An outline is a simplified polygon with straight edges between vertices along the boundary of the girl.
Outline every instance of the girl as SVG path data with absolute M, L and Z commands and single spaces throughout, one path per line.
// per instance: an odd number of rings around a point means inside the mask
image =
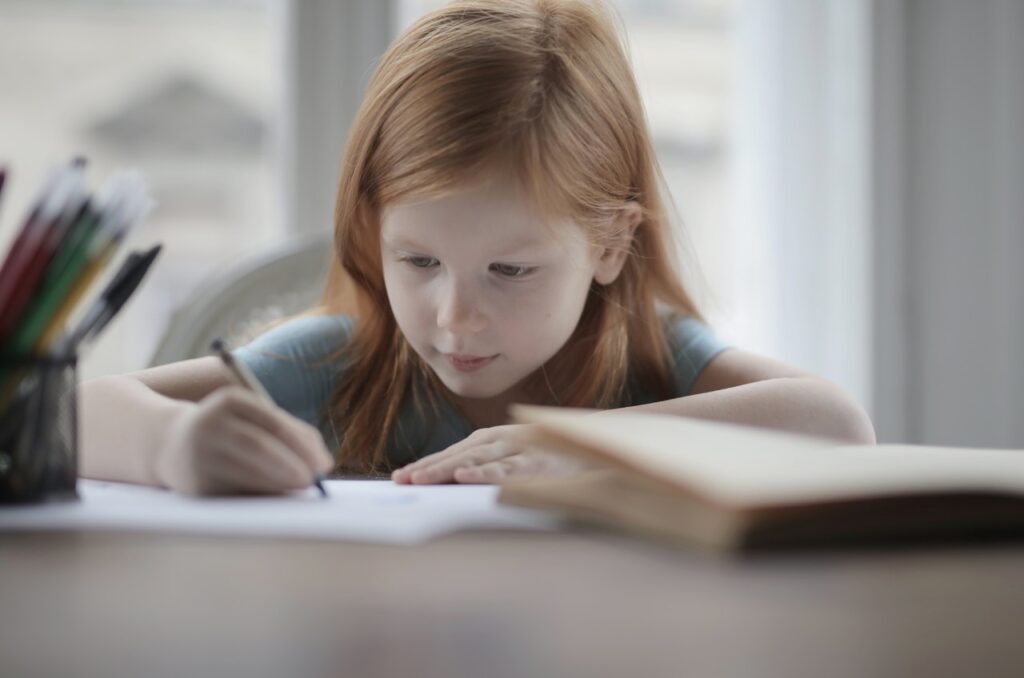
M 253 370 L 280 407 L 273 407 L 232 386 L 218 360 L 212 356 L 84 383 L 82 475 L 162 485 L 188 493 L 279 492 L 307 486 L 314 471 L 390 473 L 396 483 L 495 482 L 512 475 L 571 472 L 565 460 L 519 443 L 521 426 L 506 424 L 506 408 L 514 402 L 597 408 L 604 417 L 623 407 L 791 430 L 862 443 L 875 441 L 872 425 L 861 408 L 837 386 L 785 364 L 723 345 L 708 328 L 672 264 L 672 234 L 658 186 L 659 176 L 633 74 L 607 14 L 592 2 L 567 0 L 474 0 L 454 3 L 421 19 L 391 46 L 373 75 L 344 151 L 335 212 L 335 248 L 320 306 L 263 334 L 234 355 Z

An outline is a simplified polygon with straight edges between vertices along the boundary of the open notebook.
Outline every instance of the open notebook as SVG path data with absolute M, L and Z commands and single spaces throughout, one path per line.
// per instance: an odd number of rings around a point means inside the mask
M 533 439 L 546 447 L 595 462 L 595 469 L 567 477 L 514 480 L 503 484 L 499 502 L 559 510 L 577 518 L 720 549 L 732 549 L 842 542 L 853 540 L 1024 533 L 1024 450 L 977 449 L 889 444 L 858 446 L 762 429 L 673 416 L 621 412 L 597 418 L 585 410 L 516 406 L 512 412 L 516 422 L 537 424 Z

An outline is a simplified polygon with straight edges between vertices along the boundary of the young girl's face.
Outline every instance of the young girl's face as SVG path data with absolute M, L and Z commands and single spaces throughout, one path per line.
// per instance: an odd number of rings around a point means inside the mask
M 461 397 L 482 399 L 500 397 L 540 367 L 565 344 L 578 323 L 599 258 L 599 251 L 588 242 L 582 229 L 572 222 L 545 225 L 516 189 L 514 181 L 497 172 L 487 172 L 477 181 L 450 195 L 435 200 L 391 205 L 382 212 L 381 245 L 384 281 L 396 322 L 411 346 L 452 392 Z

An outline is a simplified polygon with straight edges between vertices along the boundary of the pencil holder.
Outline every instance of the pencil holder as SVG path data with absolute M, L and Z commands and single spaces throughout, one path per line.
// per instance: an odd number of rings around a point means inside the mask
M 77 378 L 77 361 L 75 356 L 0 357 L 0 476 L 0 504 L 77 499 L 78 450 L 76 390 Z

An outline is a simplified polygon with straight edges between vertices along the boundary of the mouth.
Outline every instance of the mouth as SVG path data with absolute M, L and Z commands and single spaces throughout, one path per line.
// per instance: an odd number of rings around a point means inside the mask
M 483 368 L 497 358 L 497 354 L 490 356 L 479 356 L 464 354 L 444 354 L 445 358 L 452 367 L 463 372 L 473 372 Z

